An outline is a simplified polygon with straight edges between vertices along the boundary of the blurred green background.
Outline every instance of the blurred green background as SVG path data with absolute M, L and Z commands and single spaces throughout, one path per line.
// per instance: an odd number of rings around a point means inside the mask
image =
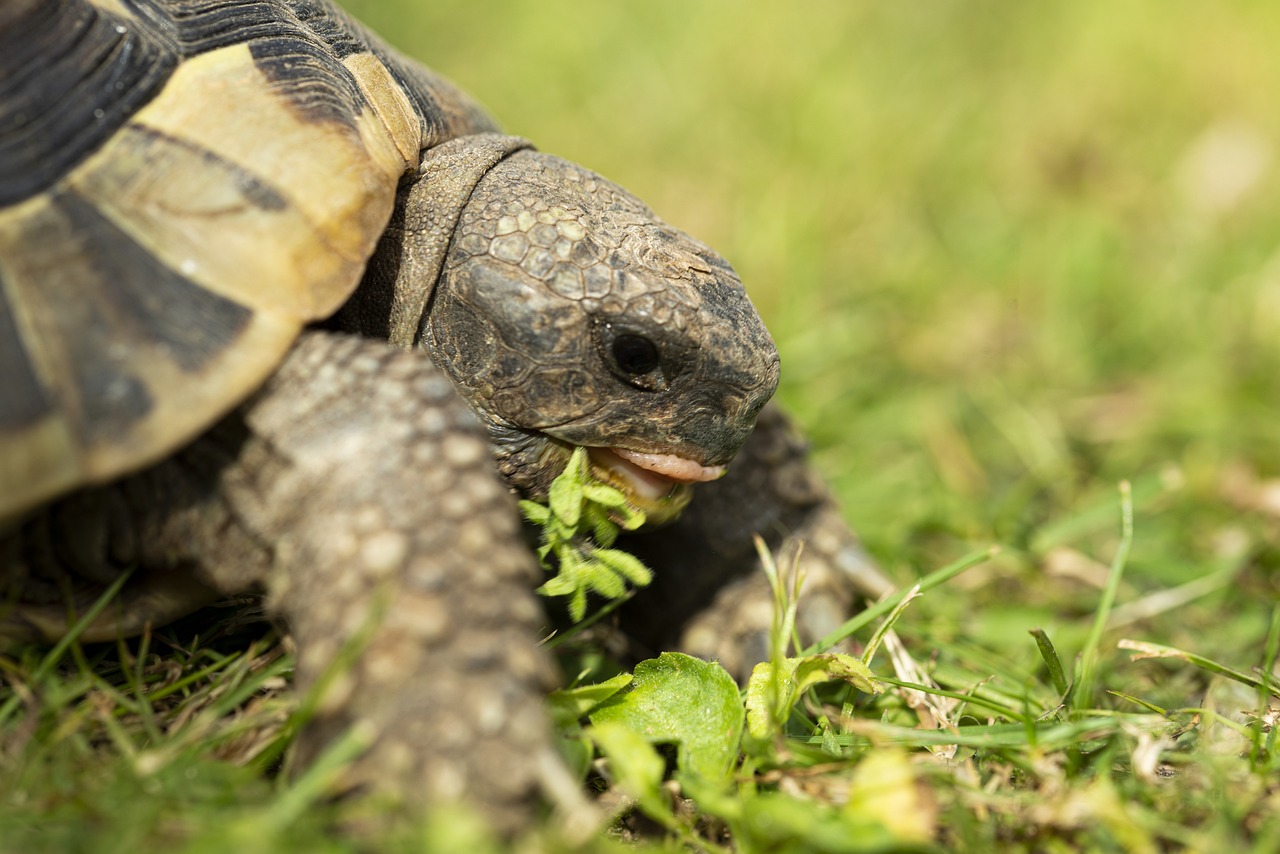
M 1021 629 L 1033 618 L 1076 617 L 1091 610 L 1118 531 L 1116 483 L 1133 478 L 1138 502 L 1137 539 L 1122 601 L 1222 570 L 1239 574 L 1155 633 L 1172 640 L 1221 623 L 1226 608 L 1246 637 L 1260 637 L 1277 588 L 1276 528 L 1280 513 L 1280 343 L 1280 203 L 1276 153 L 1280 132 L 1280 5 L 1264 3 L 953 0 L 763 4 L 662 0 L 638 2 L 347 0 L 350 9 L 394 44 L 449 76 L 484 102 L 509 130 L 626 185 L 672 222 L 716 246 L 733 262 L 781 346 L 784 370 L 781 398 L 801 419 L 851 521 L 892 575 L 905 580 L 988 542 L 1007 547 L 1001 560 L 963 581 L 980 603 L 937 604 L 931 632 L 1001 636 L 1005 609 Z

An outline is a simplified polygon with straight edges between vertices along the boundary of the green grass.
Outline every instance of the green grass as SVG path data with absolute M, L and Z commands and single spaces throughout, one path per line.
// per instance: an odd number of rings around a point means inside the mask
M 1271 851 L 1280 846 L 1280 771 L 1275 736 L 1257 718 L 1278 702 L 1254 668 L 1270 673 L 1280 641 L 1280 157 L 1280 7 L 1262 2 L 827 2 L 738 5 L 711 2 L 523 3 L 351 0 L 357 15 L 479 96 L 512 131 L 610 176 L 731 258 L 780 344 L 784 369 L 781 398 L 803 422 L 851 522 L 890 575 L 904 585 L 993 544 L 1000 554 L 921 596 L 895 617 L 894 632 L 924 671 L 896 677 L 883 650 L 870 664 L 888 690 L 875 698 L 826 687 L 827 710 L 805 706 L 727 791 L 695 798 L 704 820 L 681 813 L 671 839 L 689 839 L 725 823 L 760 850 L 854 850 L 928 844 L 959 850 Z M 347 845 L 327 831 L 354 809 L 254 772 L 272 757 L 291 707 L 274 693 L 287 657 L 275 647 L 237 653 L 170 635 L 182 650 L 160 644 L 38 674 L 38 658 L 0 658 L 16 706 L 0 729 L 0 849 L 327 848 Z M 427 828 L 394 829 L 384 844 L 482 850 L 468 823 L 433 819 Z M 1185 654 L 1135 661 L 1122 639 L 1171 647 Z M 1123 538 L 1120 483 L 1132 483 L 1132 543 Z M 218 699 L 250 684 L 261 688 L 226 717 Z M 930 679 L 928 700 L 894 684 Z M 930 707 L 957 729 L 929 728 Z M 139 685 L 181 687 L 143 699 Z

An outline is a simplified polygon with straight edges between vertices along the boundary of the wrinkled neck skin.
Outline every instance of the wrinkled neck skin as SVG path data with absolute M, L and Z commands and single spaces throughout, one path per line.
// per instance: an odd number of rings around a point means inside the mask
M 370 328 L 379 321 L 365 320 L 361 329 L 425 351 L 446 371 L 488 429 L 500 471 L 511 485 L 533 499 L 542 498 L 575 445 L 590 448 L 594 475 L 620 488 L 655 521 L 673 518 L 687 502 L 689 485 L 718 477 L 751 432 L 759 412 L 775 390 L 780 372 L 777 350 L 731 266 L 710 248 L 666 224 L 631 194 L 580 166 L 530 149 L 523 140 L 484 133 L 450 142 L 444 169 L 429 154 L 415 181 L 401 191 L 401 203 L 359 292 L 366 305 L 343 315 L 393 319 L 388 329 Z

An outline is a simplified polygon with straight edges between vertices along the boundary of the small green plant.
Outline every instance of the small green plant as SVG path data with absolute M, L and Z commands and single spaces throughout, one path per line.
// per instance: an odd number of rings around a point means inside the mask
M 790 586 L 781 579 L 768 548 L 756 542 L 774 594 L 770 660 L 757 665 L 744 692 L 720 664 L 669 651 L 637 665 L 633 676 L 616 677 L 601 685 L 583 686 L 553 694 L 552 706 L 563 729 L 590 754 L 605 758 L 603 775 L 624 796 L 604 799 L 625 809 L 633 806 L 668 833 L 669 839 L 703 852 L 754 851 L 856 852 L 888 849 L 909 850 L 928 834 L 920 829 L 927 820 L 884 818 L 885 802 L 908 803 L 907 812 L 914 810 L 916 778 L 903 753 L 893 751 L 855 773 L 847 769 L 839 784 L 847 794 L 843 808 L 782 792 L 791 782 L 825 780 L 845 757 L 843 748 L 824 753 L 807 747 L 816 732 L 805 701 L 810 689 L 823 683 L 845 682 L 848 700 L 857 692 L 875 698 L 883 690 L 865 663 L 852 656 L 828 652 L 786 657 L 793 638 L 802 573 L 794 566 Z M 825 723 L 820 728 L 829 741 L 852 736 L 833 732 Z M 721 844 L 732 839 L 733 849 Z
M 651 582 L 651 571 L 630 553 L 611 548 L 621 530 L 635 530 L 645 522 L 645 514 L 629 505 L 622 491 L 598 481 L 590 473 L 585 448 L 575 449 L 563 472 L 551 483 L 546 505 L 526 500 L 519 502 L 524 517 L 542 529 L 542 542 L 536 553 L 543 567 L 557 574 L 537 590 L 546 597 L 568 596 L 571 620 L 579 623 L 586 615 L 587 593 L 592 591 L 608 599 L 620 599 L 627 594 L 627 583 L 641 588 Z

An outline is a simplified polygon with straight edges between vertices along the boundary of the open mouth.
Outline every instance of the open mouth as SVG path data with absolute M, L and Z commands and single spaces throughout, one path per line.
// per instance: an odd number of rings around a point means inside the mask
M 673 520 L 687 504 L 691 496 L 689 484 L 719 479 L 725 472 L 725 466 L 704 466 L 694 461 L 674 455 L 637 452 L 618 448 L 591 447 L 588 451 L 593 470 L 597 477 L 622 490 L 636 507 L 645 512 L 651 522 L 659 523 Z

